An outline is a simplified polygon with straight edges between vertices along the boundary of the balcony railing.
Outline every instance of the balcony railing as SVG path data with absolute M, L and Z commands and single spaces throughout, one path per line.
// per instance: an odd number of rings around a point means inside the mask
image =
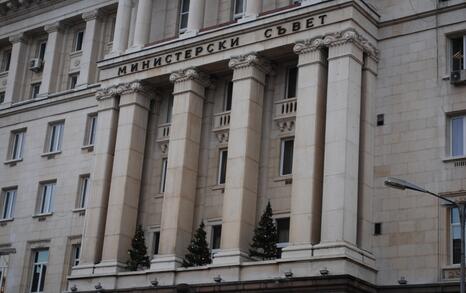
M 171 123 L 165 123 L 159 125 L 157 133 L 157 141 L 159 142 L 168 141 L 170 137 L 170 131 Z
M 295 117 L 296 116 L 297 106 L 297 98 L 288 98 L 290 99 L 285 99 L 275 102 L 275 119 L 282 119 L 286 118 Z
M 224 112 L 218 113 L 214 115 L 214 125 L 213 130 L 216 131 L 224 130 L 229 129 L 230 123 L 230 118 L 231 112 L 229 111 Z

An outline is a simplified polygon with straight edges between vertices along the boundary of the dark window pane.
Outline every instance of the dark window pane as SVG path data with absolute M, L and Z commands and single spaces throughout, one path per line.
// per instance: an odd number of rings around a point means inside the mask
M 461 240 L 459 239 L 454 239 L 452 244 L 453 264 L 457 264 L 461 262 Z
M 459 217 L 459 213 L 458 208 L 452 208 L 451 211 L 451 222 L 452 224 L 456 223 L 460 223 Z
M 283 157 L 282 158 L 282 174 L 280 175 L 285 175 L 293 173 L 292 172 L 293 156 L 293 152 L 294 140 L 286 140 L 283 142 L 282 149 L 283 147 L 282 153 Z
M 464 149 L 463 142 L 463 118 L 461 117 L 455 117 L 457 118 L 452 118 L 452 123 L 451 125 L 452 129 L 451 133 L 452 137 L 452 156 L 456 156 L 463 155 L 463 147 Z
M 40 280 L 40 287 L 39 285 L 40 292 L 43 292 L 45 281 L 45 279 L 47 267 L 46 265 L 42 265 L 42 272 Z
M 296 97 L 297 79 L 298 70 L 297 67 L 292 67 L 294 68 L 290 68 L 288 72 L 287 90 L 287 94 L 286 98 L 292 98 Z
M 244 1 L 242 0 L 235 0 L 235 14 L 239 14 L 243 13 L 244 9 L 243 7 L 244 3 Z
M 182 10 L 180 11 L 184 12 L 188 12 L 189 10 L 189 8 L 190 0 L 182 0 Z
M 160 232 L 154 232 L 154 247 L 153 254 L 158 254 L 159 250 L 160 236 Z
M 81 31 L 77 33 L 76 40 L 76 46 L 75 50 L 78 51 L 80 51 L 82 48 L 83 39 L 84 33 L 85 32 Z
M 219 178 L 219 184 L 224 184 L 226 180 L 227 162 L 228 151 L 225 150 L 220 152 L 220 168 L 219 173 L 220 171 Z
M 226 95 L 225 104 L 224 110 L 227 111 L 231 111 L 232 102 L 232 98 L 233 82 L 229 81 L 231 82 L 228 82 Z
M 290 219 L 288 218 L 284 218 L 280 219 L 276 219 L 277 227 L 279 241 L 277 242 L 282 243 L 287 243 L 289 240 L 289 231 Z
M 38 58 L 42 60 L 44 60 L 46 48 L 46 42 L 44 42 L 40 44 Z
M 220 225 L 215 225 L 213 226 L 212 227 L 212 249 L 218 249 L 220 248 L 221 240 L 221 232 L 222 226 Z
M 37 292 L 38 290 L 39 285 L 40 271 L 40 266 L 36 265 L 38 266 L 34 266 L 33 276 L 31 288 L 31 292 Z
M 463 43 L 463 39 L 464 38 L 460 37 L 459 38 L 455 38 L 451 40 L 452 48 L 452 53 L 451 51 L 452 57 L 452 69 L 455 70 L 460 70 L 464 69 L 464 63 L 463 65 L 464 60 Z

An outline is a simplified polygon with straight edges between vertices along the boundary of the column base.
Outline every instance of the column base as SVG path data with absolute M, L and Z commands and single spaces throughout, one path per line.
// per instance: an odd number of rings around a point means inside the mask
M 348 258 L 353 260 L 359 263 L 375 268 L 375 258 L 370 252 L 362 250 L 352 244 L 345 242 L 329 242 L 327 243 L 320 243 L 313 246 L 313 256 L 318 258 L 319 257 L 327 258 L 330 257 L 334 258 L 341 257 Z
M 143 45 L 134 45 L 130 47 L 124 52 L 126 53 L 130 53 L 134 52 L 139 51 L 145 46 Z
M 100 263 L 95 265 L 94 270 L 94 274 L 112 274 L 124 271 L 126 271 L 126 264 L 116 261 L 103 261 Z
M 81 276 L 90 275 L 94 274 L 95 265 L 93 264 L 88 264 L 82 263 L 84 264 L 80 264 L 77 266 L 72 267 L 71 276 Z
M 239 265 L 245 261 L 246 261 L 250 260 L 249 255 L 246 253 L 242 251 L 238 250 L 222 250 L 217 253 L 215 253 L 212 263 L 213 266 L 235 265 Z
M 179 38 L 183 39 L 187 38 L 194 37 L 197 35 L 198 35 L 199 31 L 197 30 L 189 30 L 191 31 L 186 31 L 183 33 L 179 35 Z
M 183 262 L 183 259 L 178 257 L 175 255 L 155 255 L 151 262 L 150 270 L 153 271 L 159 271 L 176 270 L 176 268 L 181 267 Z
M 258 15 L 249 15 L 238 19 L 238 23 L 241 23 L 251 21 L 257 19 Z
M 286 247 L 282 249 L 281 259 L 286 260 L 291 260 L 295 259 L 298 260 L 310 258 L 313 256 L 313 245 L 309 244 L 301 244 L 299 245 L 294 245 Z

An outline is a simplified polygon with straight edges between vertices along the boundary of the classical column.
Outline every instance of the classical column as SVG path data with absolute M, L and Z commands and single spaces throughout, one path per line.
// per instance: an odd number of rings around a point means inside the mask
M 97 131 L 96 142 L 94 148 L 94 161 L 91 173 L 91 193 L 87 204 L 82 242 L 82 246 L 79 266 L 73 270 L 72 275 L 89 274 L 93 272 L 94 264 L 100 262 L 101 258 L 107 212 L 108 199 L 112 174 L 118 118 L 118 109 L 117 88 L 100 90 L 97 94 L 98 106 Z
M 137 14 L 136 18 L 134 38 L 132 47 L 137 49 L 141 48 L 148 43 L 149 39 L 151 25 L 152 7 L 153 0 L 139 0 L 137 10 Z
M 60 62 L 64 40 L 63 35 L 63 29 L 59 21 L 51 24 L 45 25 L 44 29 L 48 34 L 47 44 L 46 47 L 44 61 L 44 68 L 42 74 L 42 79 L 39 94 L 40 97 L 46 97 L 50 93 L 54 93 L 57 89 L 57 83 L 58 77 L 60 73 Z
M 193 219 L 198 170 L 199 151 L 200 147 L 203 107 L 205 96 L 205 88 L 210 84 L 206 75 L 193 68 L 189 68 L 171 74 L 170 81 L 174 83 L 174 98 L 169 146 L 166 185 L 162 210 L 161 235 L 159 254 L 153 259 L 151 269 L 173 269 L 181 264 L 181 260 L 192 237 L 192 227 L 197 225 Z
M 257 199 L 261 140 L 264 87 L 266 74 L 270 69 L 269 64 L 255 54 L 233 57 L 228 64 L 233 70 L 233 101 L 229 134 L 228 150 L 227 173 L 223 203 L 222 229 L 221 250 L 214 259 L 214 263 L 223 264 L 229 263 L 236 264 L 247 258 L 249 245 L 252 238 L 256 220 L 256 203 Z
M 150 92 L 139 82 L 132 82 L 121 87 L 120 94 L 119 115 L 110 190 L 102 256 L 102 261 L 95 269 L 99 272 L 115 272 L 124 267 L 128 257 L 128 250 L 135 232 L 138 210 L 144 154 L 150 102 Z
M 131 16 L 132 6 L 132 0 L 119 0 L 118 4 L 114 35 L 112 51 L 112 54 L 116 54 L 116 55 L 120 54 L 126 50 L 128 46 L 128 42 L 130 27 Z
M 261 11 L 261 0 L 247 0 L 246 3 L 246 9 L 243 18 L 248 20 L 257 18 L 257 17 Z
M 290 258 L 308 256 L 312 256 L 312 244 L 318 243 L 320 236 L 320 227 L 324 146 L 325 124 L 326 92 L 327 70 L 322 36 L 312 39 L 297 42 L 293 51 L 299 55 L 298 68 L 297 111 L 295 125 L 295 133 L 293 157 L 293 171 L 292 176 L 293 180 L 291 200 L 290 223 L 290 246 L 284 249 L 282 258 Z
M 356 245 L 357 233 L 359 148 L 360 128 L 361 89 L 363 54 L 361 38 L 357 32 L 350 28 L 342 32 L 328 35 L 324 39 L 324 43 L 329 47 L 327 101 L 325 140 L 324 172 L 323 189 L 321 237 L 320 249 L 326 246 L 339 246 Z M 316 255 L 329 253 L 324 250 L 320 251 L 315 250 Z
M 10 37 L 9 40 L 12 44 L 11 59 L 10 66 L 8 74 L 5 98 L 4 104 L 8 106 L 13 102 L 19 99 L 23 85 L 23 78 L 26 68 L 28 60 L 23 56 L 26 56 L 27 47 L 26 40 L 23 33 L 21 33 Z
M 373 226 L 372 213 L 373 192 L 374 186 L 373 184 L 374 152 L 375 112 L 375 89 L 377 74 L 377 50 L 366 45 L 367 50 L 364 58 L 364 62 L 362 74 L 362 90 L 360 138 L 360 152 L 359 175 L 359 192 L 358 215 L 358 246 L 367 251 L 372 251 Z
M 203 26 L 204 19 L 205 1 L 206 0 L 191 0 L 189 6 L 189 13 L 188 20 L 187 29 L 185 33 L 187 35 L 194 35 L 198 33 Z
M 85 86 L 92 83 L 96 82 L 96 74 L 97 68 L 96 64 L 98 57 L 98 53 L 99 47 L 101 40 L 101 32 L 102 24 L 99 18 L 99 10 L 93 10 L 82 14 L 82 18 L 86 21 L 86 25 L 82 49 L 82 55 L 80 61 L 80 71 L 77 83 L 77 86 Z

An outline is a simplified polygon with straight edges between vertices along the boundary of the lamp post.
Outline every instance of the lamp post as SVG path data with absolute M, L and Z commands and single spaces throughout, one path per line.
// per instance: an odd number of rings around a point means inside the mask
M 460 293 L 465 293 L 465 203 L 459 203 L 425 189 L 418 186 L 410 182 L 400 179 L 391 177 L 387 177 L 384 182 L 385 185 L 389 187 L 402 190 L 406 189 L 428 194 L 448 202 L 457 207 L 459 212 L 460 221 L 461 227 L 461 257 L 460 280 Z

